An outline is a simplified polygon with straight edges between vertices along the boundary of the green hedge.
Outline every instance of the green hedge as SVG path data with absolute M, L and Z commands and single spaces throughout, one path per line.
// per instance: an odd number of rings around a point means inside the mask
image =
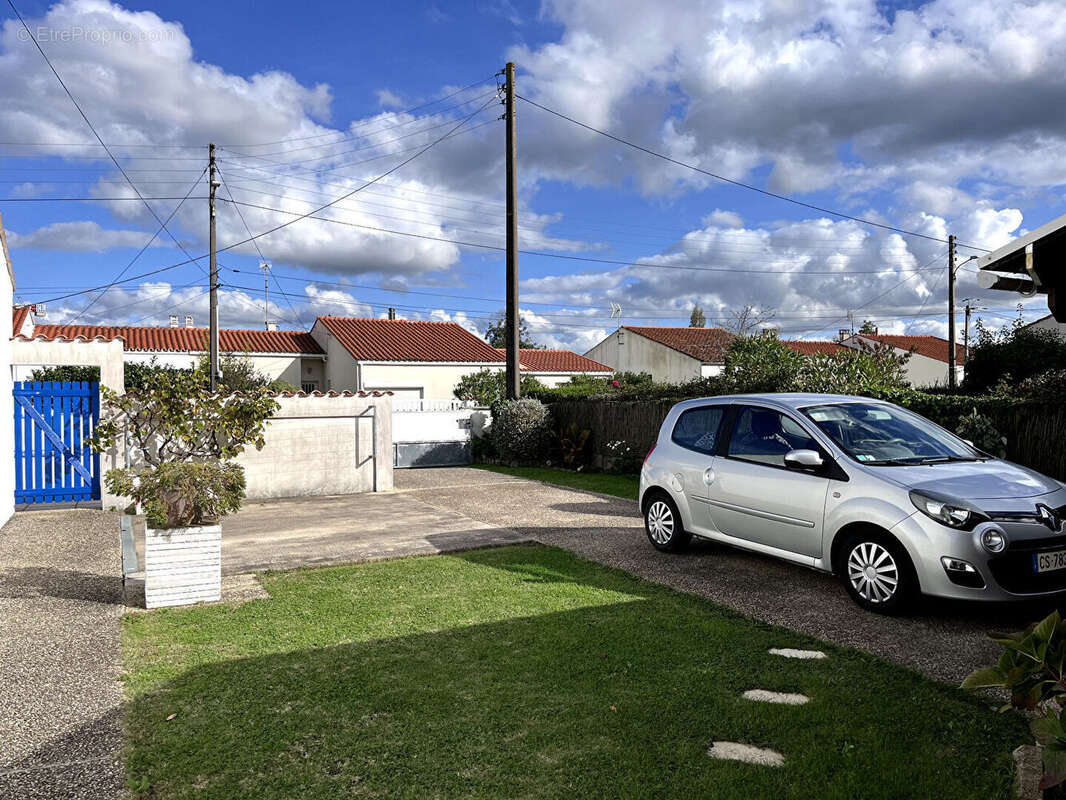
M 955 430 L 960 418 L 975 410 L 988 417 L 1007 440 L 1007 459 L 1061 480 L 1066 478 L 1066 405 L 1059 403 L 1021 400 L 988 396 L 976 397 L 927 393 L 908 389 L 882 391 L 879 397 L 907 408 L 951 430 Z M 564 430 L 572 423 L 589 431 L 588 452 L 602 457 L 606 443 L 615 440 L 627 441 L 645 450 L 650 449 L 669 410 L 677 401 L 702 395 L 638 398 L 622 396 L 605 396 L 577 399 L 568 398 L 556 389 L 539 394 L 550 405 L 555 427 Z

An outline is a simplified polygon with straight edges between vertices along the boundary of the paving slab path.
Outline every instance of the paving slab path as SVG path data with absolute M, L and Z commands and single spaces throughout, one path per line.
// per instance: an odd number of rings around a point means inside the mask
M 0 796 L 6 800 L 46 798 L 50 800 L 117 798 L 125 786 L 120 758 L 122 742 L 119 629 L 122 607 L 117 515 L 91 509 L 20 512 L 0 530 Z
M 916 615 L 896 618 L 869 613 L 857 608 L 835 577 L 759 555 L 697 539 L 685 554 L 661 554 L 649 545 L 634 501 L 563 488 L 474 468 L 397 470 L 395 478 L 397 488 L 439 508 L 458 513 L 487 524 L 498 525 L 541 542 L 561 547 L 593 560 L 693 594 L 700 595 L 763 620 L 816 636 L 827 641 L 858 648 L 916 669 L 933 678 L 956 684 L 971 671 L 997 661 L 1001 648 L 986 638 L 987 630 L 1017 630 L 1042 617 L 1051 609 L 1045 603 L 1014 606 L 949 603 L 927 599 Z

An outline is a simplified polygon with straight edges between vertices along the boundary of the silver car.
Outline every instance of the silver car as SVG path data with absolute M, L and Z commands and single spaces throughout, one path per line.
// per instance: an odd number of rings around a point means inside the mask
M 950 598 L 1003 601 L 1052 595 L 1066 591 L 1066 485 L 1028 469 L 991 456 L 922 417 L 890 403 L 859 397 L 811 394 L 770 394 L 717 397 L 680 402 L 671 409 L 641 470 L 640 503 L 649 540 L 660 551 L 680 551 L 696 536 L 759 552 L 839 575 L 853 599 L 865 609 L 898 614 L 921 594 Z

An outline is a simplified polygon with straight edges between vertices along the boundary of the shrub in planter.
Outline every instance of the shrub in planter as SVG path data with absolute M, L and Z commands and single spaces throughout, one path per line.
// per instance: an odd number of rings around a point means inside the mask
M 493 410 L 493 421 L 490 432 L 499 457 L 505 461 L 527 462 L 542 461 L 546 455 L 551 434 L 550 414 L 548 408 L 538 400 L 527 398 L 500 402 Z
M 233 394 L 209 393 L 202 372 L 158 372 L 147 377 L 144 388 L 121 395 L 102 387 L 105 414 L 89 444 L 98 452 L 115 447 L 121 437 L 129 454 L 129 467 L 110 469 L 104 478 L 111 493 L 130 498 L 146 517 L 147 525 L 144 554 L 146 604 L 150 607 L 218 599 L 220 592 L 221 534 L 218 519 L 239 509 L 246 485 L 242 467 L 229 461 L 250 445 L 263 448 L 266 421 L 279 406 L 264 388 Z
M 962 683 L 963 689 L 1004 688 L 1010 692 L 1010 702 L 1002 707 L 1001 712 L 1014 708 L 1039 713 L 1030 723 L 1033 735 L 1043 749 L 1044 776 L 1039 787 L 1042 791 L 1066 782 L 1066 735 L 1061 718 L 1062 707 L 1066 702 L 1066 624 L 1056 610 L 1048 617 L 1018 633 L 989 633 L 989 637 L 1003 646 L 1004 650 L 996 666 L 980 669 L 968 676 Z

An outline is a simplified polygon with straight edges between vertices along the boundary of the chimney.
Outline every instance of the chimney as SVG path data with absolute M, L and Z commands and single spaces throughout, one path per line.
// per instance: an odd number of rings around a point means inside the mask
M 194 319 L 192 315 L 185 315 L 184 323 L 186 328 L 192 328 L 194 325 Z
M 277 331 L 277 325 L 276 321 L 266 321 L 266 331 Z
M 843 342 L 849 337 L 851 333 L 850 329 L 838 329 L 838 333 L 839 341 Z
M 179 328 L 179 319 L 177 315 L 171 314 L 169 317 L 169 326 L 172 328 Z
M 46 317 L 46 304 L 42 303 L 32 305 L 33 314 L 34 316 L 44 318 Z
M 391 320 L 395 320 L 396 318 L 395 308 L 389 307 L 388 310 L 388 319 Z

